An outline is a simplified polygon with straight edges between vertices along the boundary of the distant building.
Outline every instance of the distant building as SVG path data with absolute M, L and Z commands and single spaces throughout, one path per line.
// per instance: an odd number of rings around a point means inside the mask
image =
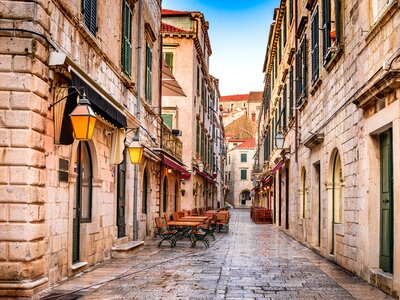
M 263 92 L 251 92 L 248 94 L 243 94 L 223 96 L 220 99 L 220 109 L 225 113 L 230 113 L 235 111 L 246 110 L 246 116 L 250 118 L 252 121 L 257 122 L 261 108 L 263 96 Z

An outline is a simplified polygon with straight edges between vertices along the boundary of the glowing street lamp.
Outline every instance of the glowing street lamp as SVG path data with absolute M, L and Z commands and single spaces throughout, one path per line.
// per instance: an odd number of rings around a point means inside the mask
M 75 108 L 70 115 L 75 137 L 77 140 L 86 141 L 91 140 L 94 130 L 97 119 L 90 105 L 90 103 L 85 94 L 79 97 L 78 104 Z
M 140 144 L 139 141 L 132 141 L 132 142 L 128 147 L 129 154 L 130 158 L 132 164 L 140 164 L 143 152 L 143 148 Z

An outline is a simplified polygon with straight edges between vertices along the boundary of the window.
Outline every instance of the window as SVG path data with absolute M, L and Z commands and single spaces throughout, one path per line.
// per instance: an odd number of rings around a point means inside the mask
M 340 45 L 341 33 L 341 20 L 340 16 L 341 8 L 341 0 L 322 0 L 322 17 L 323 27 L 322 25 L 323 33 L 323 53 L 324 65 L 328 63 L 331 59 L 333 57 L 332 54 L 339 49 Z
M 197 95 L 199 95 L 200 89 L 200 69 L 201 68 L 197 67 L 197 87 L 196 92 L 197 90 Z
M 89 31 L 91 33 L 95 36 L 96 36 L 97 28 L 97 0 L 83 0 L 82 3 L 82 12 L 84 20 L 85 25 Z
M 149 45 L 149 44 L 146 43 L 146 65 L 145 84 L 145 97 L 146 101 L 150 104 L 152 103 L 152 51 Z
M 241 180 L 247 180 L 247 169 L 241 169 L 240 172 L 241 176 Z
M 200 126 L 199 122 L 197 122 L 196 129 L 196 153 L 199 154 L 200 154 Z
M 283 122 L 282 121 L 283 129 L 284 130 L 286 130 L 287 124 L 287 86 L 286 83 L 283 89 L 283 108 L 282 106 L 283 112 L 281 114 Z
M 167 65 L 170 67 L 172 73 L 173 71 L 173 52 L 163 52 L 163 57 Z
M 173 115 L 171 114 L 162 114 L 162 118 L 165 125 L 169 127 L 171 130 L 172 128 L 172 123 Z
M 305 95 L 306 89 L 307 76 L 306 45 L 306 36 L 304 36 L 296 57 L 296 94 L 297 104 L 301 104 L 302 100 Z
M 147 205 L 148 187 L 148 183 L 147 170 L 145 169 L 143 177 L 142 190 L 142 214 L 147 214 Z
M 293 80 L 294 80 L 293 75 L 293 67 L 290 68 L 289 79 L 289 119 L 292 119 L 294 115 L 293 112 L 293 107 L 294 103 Z
M 132 70 L 132 11 L 130 6 L 127 0 L 123 1 L 122 18 L 123 19 L 122 26 L 122 57 L 121 61 L 122 65 L 122 69 L 125 75 L 127 75 L 130 79 Z
M 377 21 L 377 20 L 382 14 L 386 9 L 388 7 L 393 3 L 397 1 L 391 0 L 371 0 L 371 6 L 373 22 Z
M 287 18 L 286 7 L 284 8 L 283 19 L 283 46 L 286 46 L 287 36 Z
M 318 79 L 319 77 L 319 12 L 318 5 L 315 10 L 314 14 L 312 18 L 311 31 L 311 81 L 313 85 Z
M 293 0 L 290 0 L 290 4 L 289 7 L 290 5 L 289 15 L 290 23 L 292 23 L 293 17 Z
M 247 153 L 242 153 L 240 154 L 241 160 L 241 162 L 247 162 Z
M 231 162 L 231 156 L 229 154 L 228 159 L 228 164 L 232 163 Z

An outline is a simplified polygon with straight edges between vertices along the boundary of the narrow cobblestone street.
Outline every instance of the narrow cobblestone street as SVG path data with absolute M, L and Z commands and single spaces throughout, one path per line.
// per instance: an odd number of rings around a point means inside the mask
M 390 297 L 361 280 L 346 273 L 342 269 L 327 261 L 287 236 L 272 225 L 266 224 L 259 225 L 251 222 L 248 210 L 233 210 L 229 233 L 218 233 L 210 248 L 206 249 L 201 245 L 191 249 L 189 242 L 179 241 L 174 249 L 166 245 L 156 249 L 157 240 L 153 239 L 148 240 L 144 249 L 136 255 L 127 259 L 114 259 L 93 270 L 76 277 L 46 293 L 46 299 L 75 299 L 79 297 L 87 299 L 247 299 L 391 299 Z

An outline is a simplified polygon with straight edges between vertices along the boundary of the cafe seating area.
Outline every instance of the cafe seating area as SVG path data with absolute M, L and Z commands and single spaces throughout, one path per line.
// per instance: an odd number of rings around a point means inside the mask
M 271 209 L 269 209 L 262 207 L 251 207 L 250 216 L 253 222 L 257 224 L 272 224 L 273 222 L 273 213 Z
M 156 232 L 155 236 L 161 239 L 157 246 L 160 247 L 165 242 L 169 243 L 170 247 L 172 248 L 177 246 L 177 242 L 185 239 L 190 241 L 191 247 L 196 247 L 197 242 L 201 242 L 207 249 L 210 245 L 209 239 L 216 240 L 215 232 L 229 232 L 229 224 L 230 214 L 228 210 L 222 209 L 217 210 L 202 208 L 194 208 L 196 209 L 178 211 L 155 218 Z

